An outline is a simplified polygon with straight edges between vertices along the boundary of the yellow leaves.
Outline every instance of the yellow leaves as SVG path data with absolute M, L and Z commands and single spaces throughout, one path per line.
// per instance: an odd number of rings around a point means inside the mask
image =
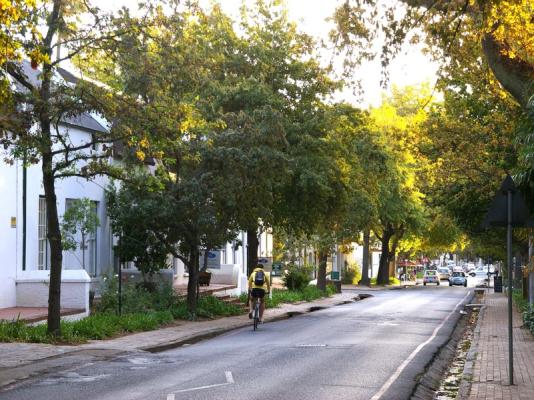
M 136 157 L 141 161 L 144 161 L 146 157 L 146 154 L 141 150 L 137 150 L 135 153 Z
M 149 142 L 147 138 L 146 137 L 142 138 L 139 142 L 140 149 L 141 148 L 148 148 L 149 144 Z
M 0 30 L 0 66 L 7 60 L 20 58 L 20 50 L 22 47 L 19 38 L 28 27 L 32 28 L 30 22 L 24 20 L 28 15 L 30 10 L 36 7 L 36 0 L 0 0 L 0 27 L 3 27 Z
M 506 1 L 493 2 L 489 11 L 489 16 L 486 24 L 485 31 L 492 34 L 497 41 L 503 44 L 503 53 L 511 59 L 520 58 L 530 63 L 534 63 L 534 17 L 534 2 L 531 0 L 510 0 Z

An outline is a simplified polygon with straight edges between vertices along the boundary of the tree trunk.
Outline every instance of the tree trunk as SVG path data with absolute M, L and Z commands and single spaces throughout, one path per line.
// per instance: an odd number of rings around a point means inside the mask
M 208 254 L 211 248 L 207 247 L 204 253 L 203 261 L 203 265 L 201 269 L 201 271 L 207 271 L 208 263 Z
M 327 264 L 328 252 L 324 250 L 320 250 L 319 253 L 319 262 L 317 274 L 317 288 L 321 290 L 322 291 L 326 291 L 326 272 Z
M 382 236 L 381 257 L 380 256 L 379 268 L 377 278 L 377 284 L 382 285 L 389 284 L 389 270 L 390 254 L 390 250 L 389 246 L 390 240 L 393 234 L 392 229 L 388 227 L 384 232 Z
M 43 184 L 45 195 L 47 227 L 47 237 L 50 248 L 50 275 L 49 290 L 48 313 L 48 333 L 59 337 L 61 333 L 60 326 L 61 283 L 62 267 L 62 248 L 60 227 L 58 215 L 53 173 L 52 170 L 52 155 L 49 153 L 44 153 L 42 161 Z
M 363 233 L 363 246 L 362 269 L 362 274 L 361 285 L 370 285 L 369 268 L 369 263 L 370 241 L 370 229 L 365 229 Z
M 510 59 L 503 51 L 503 45 L 499 44 L 491 34 L 487 33 L 483 38 L 482 43 L 482 48 L 489 66 L 497 79 L 504 89 L 510 93 L 523 108 L 527 105 L 531 93 L 529 90 L 534 74 L 534 69 L 532 65 L 518 58 Z
M 258 253 L 259 241 L 257 229 L 248 229 L 247 232 L 247 274 L 249 277 L 253 270 L 258 264 Z
M 189 314 L 191 319 L 196 319 L 197 299 L 198 280 L 199 272 L 199 254 L 198 247 L 194 247 L 191 251 L 188 261 L 189 278 L 188 282 L 187 297 L 187 305 Z

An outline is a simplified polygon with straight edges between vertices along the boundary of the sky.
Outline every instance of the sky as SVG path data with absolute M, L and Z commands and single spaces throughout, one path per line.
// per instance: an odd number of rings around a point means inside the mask
M 390 78 L 390 85 L 405 86 L 427 82 L 434 83 L 436 78 L 437 65 L 429 61 L 428 57 L 421 53 L 421 47 L 407 45 L 391 64 L 389 68 Z M 332 13 L 341 0 L 286 0 L 290 18 L 296 22 L 301 30 L 318 38 L 326 38 L 331 26 L 326 20 Z M 378 106 L 384 89 L 380 86 L 381 70 L 380 64 L 378 60 L 374 62 L 367 62 L 354 74 L 361 79 L 363 90 L 363 101 L 354 96 L 351 90 L 346 90 L 336 96 L 336 100 L 343 100 L 361 106 Z M 135 7 L 137 0 L 94 0 L 91 2 L 104 10 L 112 11 L 118 9 L 122 6 Z M 237 16 L 242 0 L 219 0 L 223 8 L 230 15 Z M 200 0 L 203 4 L 208 5 L 210 0 Z

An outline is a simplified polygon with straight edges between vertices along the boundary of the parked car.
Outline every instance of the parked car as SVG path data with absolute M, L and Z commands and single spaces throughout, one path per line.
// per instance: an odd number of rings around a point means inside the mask
M 448 280 L 450 276 L 450 272 L 449 268 L 443 267 L 441 267 L 437 269 L 440 281 L 441 280 Z
M 465 272 L 456 271 L 455 272 L 454 271 L 449 279 L 449 286 L 452 286 L 457 285 L 467 287 L 467 278 Z
M 427 283 L 436 283 L 439 287 L 440 283 L 439 275 L 437 270 L 427 270 L 424 272 L 423 279 L 423 283 L 425 287 Z

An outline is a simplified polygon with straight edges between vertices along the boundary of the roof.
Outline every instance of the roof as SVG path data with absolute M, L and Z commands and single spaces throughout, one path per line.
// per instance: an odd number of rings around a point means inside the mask
M 62 117 L 61 120 L 64 124 L 92 132 L 108 133 L 110 131 L 101 124 L 88 112 L 84 112 L 78 115 L 66 117 Z M 38 87 L 40 86 L 40 70 L 34 70 L 31 66 L 30 62 L 26 60 L 23 60 L 20 65 L 22 72 L 33 86 Z M 69 84 L 76 84 L 80 79 L 70 72 L 62 68 L 57 68 L 56 73 Z M 17 82 L 15 82 L 16 89 L 21 92 L 27 90 L 24 86 Z

